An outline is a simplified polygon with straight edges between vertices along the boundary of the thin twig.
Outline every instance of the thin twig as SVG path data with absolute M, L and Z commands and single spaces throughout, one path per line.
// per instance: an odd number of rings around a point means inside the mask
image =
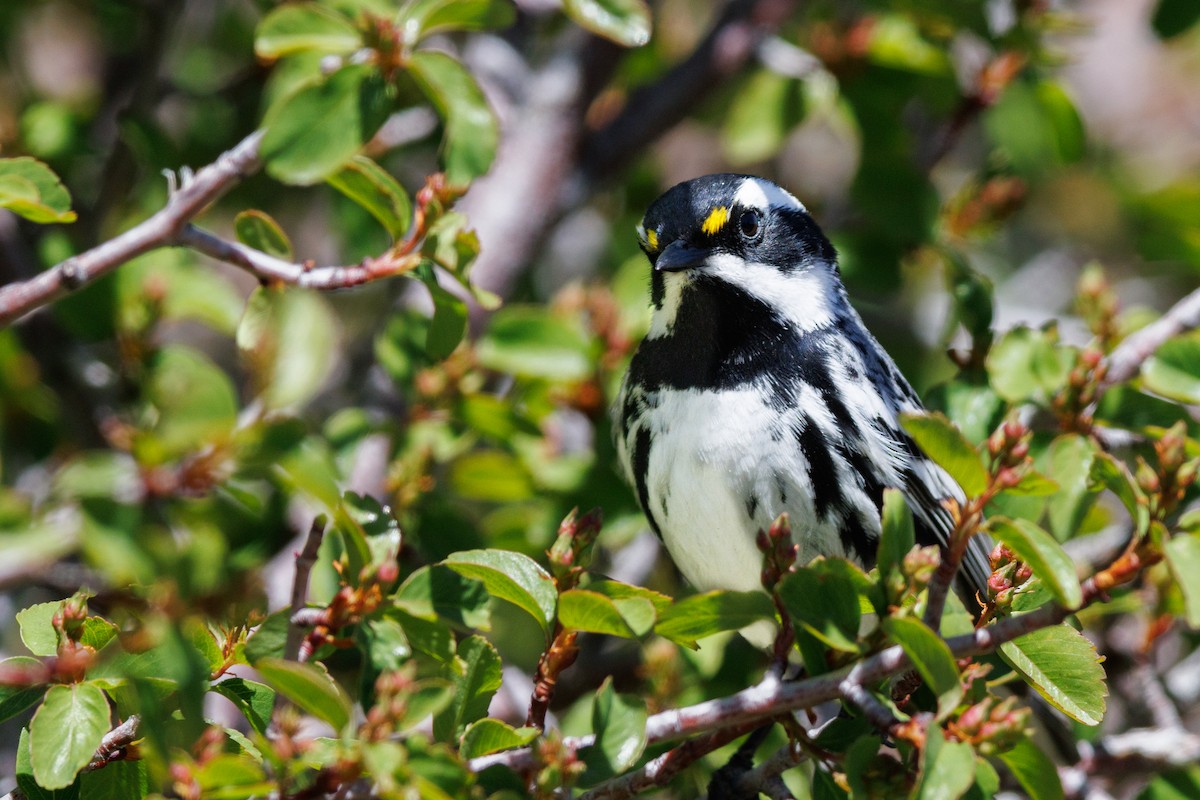
M 127 748 L 136 740 L 140 723 L 140 715 L 132 714 L 122 723 L 108 732 L 103 738 L 91 760 L 84 768 L 83 772 L 90 772 L 101 768 L 111 763 L 125 758 Z
M 64 261 L 32 278 L 0 287 L 0 326 L 6 326 L 24 315 L 92 282 L 137 256 L 152 250 L 172 244 L 187 223 L 233 186 L 261 167 L 258 153 L 263 131 L 256 131 L 197 173 L 172 195 L 165 206 L 141 223 L 110 240 Z
M 299 656 L 300 647 L 305 635 L 302 623 L 297 619 L 306 608 L 310 573 L 316 562 L 328 519 L 323 515 L 318 515 L 312 523 L 302 550 L 297 554 L 296 561 L 295 575 L 292 588 L 290 609 L 291 614 L 284 651 L 284 659 L 294 660 Z
M 1200 326 L 1200 289 L 1197 289 L 1178 302 L 1159 319 L 1125 338 L 1107 358 L 1108 367 L 1101 388 L 1108 388 L 1123 383 L 1136 375 L 1142 365 L 1161 345 L 1174 336 Z
M 354 287 L 377 279 L 394 275 L 409 265 L 409 261 L 399 261 L 386 258 L 366 260 L 359 264 L 343 266 L 315 266 L 309 263 L 290 262 L 238 243 L 225 240 L 189 224 L 179 234 L 172 243 L 188 247 L 216 259 L 244 269 L 263 281 L 281 283 L 317 290 L 330 290 Z M 419 259 L 413 259 L 410 264 L 414 267 Z
M 807 755 L 801 747 L 794 742 L 789 742 L 756 767 L 744 774 L 739 781 L 738 786 L 745 796 L 755 796 L 759 793 L 767 793 L 772 797 L 778 796 L 769 791 L 784 772 L 797 766 L 806 759 Z

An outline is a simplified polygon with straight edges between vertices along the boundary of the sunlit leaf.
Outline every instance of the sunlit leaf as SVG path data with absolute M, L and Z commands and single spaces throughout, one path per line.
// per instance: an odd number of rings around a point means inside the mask
M 229 677 L 213 685 L 212 690 L 232 701 L 246 718 L 253 730 L 262 736 L 266 736 L 270 725 L 275 703 L 276 694 L 274 690 L 259 682 L 239 677 Z
M 564 0 L 563 9 L 577 24 L 597 34 L 626 47 L 638 47 L 649 42 L 651 28 L 651 17 L 649 9 L 644 0 Z
M 245 210 L 236 216 L 234 222 L 234 230 L 239 241 L 248 246 L 284 260 L 291 261 L 294 257 L 293 247 L 287 235 L 271 216 L 259 210 Z
M 308 662 L 303 663 L 268 657 L 259 659 L 254 663 L 255 668 L 269 685 L 304 711 L 328 723 L 336 730 L 340 731 L 349 723 L 351 712 L 351 700 L 345 692 L 319 664 Z
M 1052 593 L 1055 599 L 1068 609 L 1077 608 L 1082 601 L 1082 592 L 1073 561 L 1052 536 L 1029 520 L 996 517 L 988 520 L 986 530 L 997 540 L 1008 546 L 1021 561 L 1025 562 Z
M 410 73 L 437 110 L 446 125 L 442 157 L 447 177 L 451 184 L 464 185 L 488 171 L 494 158 L 498 140 L 498 127 L 494 116 L 476 81 L 460 62 L 447 54 L 435 51 L 419 51 L 411 55 Z
M 1161 395 L 1186 403 L 1200 403 L 1200 333 L 1194 332 L 1175 337 L 1162 344 L 1142 366 L 1142 374 L 1146 388 Z
M 317 293 L 289 287 L 258 287 L 250 297 L 237 336 L 237 342 L 243 358 L 256 375 L 261 398 L 272 409 L 303 404 L 319 391 L 332 369 L 339 339 L 338 324 L 326 300 Z
M 1032 800 L 1063 800 L 1064 793 L 1057 767 L 1047 754 L 1031 739 L 1021 739 L 1010 749 L 999 754 L 999 758 L 1008 768 Z
M 465 759 L 470 759 L 485 755 L 528 745 L 541 733 L 540 729 L 531 726 L 515 728 L 497 719 L 485 718 L 472 723 L 464 732 L 459 753 Z
M 636 635 L 627 622 L 614 600 L 596 592 L 578 589 L 563 592 L 559 597 L 558 620 L 566 628 L 634 639 Z M 649 610 L 653 615 L 653 605 Z
M 1193 628 L 1200 628 L 1200 585 L 1197 585 L 1197 576 L 1200 576 L 1200 536 L 1193 534 L 1177 534 L 1166 542 L 1164 549 L 1167 562 L 1172 574 L 1184 597 L 1186 618 L 1189 626 Z
M 1047 701 L 1070 717 L 1086 725 L 1098 725 L 1104 716 L 1107 692 L 1104 671 L 1094 645 L 1074 628 L 1062 624 L 1032 632 L 1001 646 L 1000 651 L 1003 658 L 1027 680 Z
M 667 639 L 690 646 L 697 640 L 723 631 L 738 630 L 760 620 L 774 618 L 774 607 L 769 596 L 760 591 L 743 592 L 723 591 L 718 590 L 685 598 L 677 601 L 668 608 L 660 612 L 655 632 Z
M 71 196 L 58 177 L 46 164 L 29 157 L 0 158 L 0 208 L 5 208 L 35 223 L 69 223 L 75 221 L 76 213 L 71 210 Z
M 515 18 L 513 5 L 506 0 L 417 0 L 405 5 L 402 10 L 402 19 L 417 30 L 416 38 L 420 39 L 439 32 L 481 30 L 500 28 L 510 25 Z
M 557 600 L 557 592 L 552 578 L 537 562 L 519 553 L 500 550 L 475 550 L 455 553 L 443 561 L 445 565 L 464 576 L 482 582 L 490 594 L 513 604 L 530 614 L 547 632 L 554 619 Z
M 944 639 L 917 618 L 911 617 L 890 617 L 882 620 L 881 625 L 890 638 L 902 647 L 905 653 L 913 663 L 925 683 L 938 698 L 938 718 L 943 718 L 956 707 L 962 698 L 963 692 L 955 659 Z
M 82 768 L 88 764 L 110 727 L 110 710 L 104 691 L 89 683 L 51 686 L 29 727 L 29 748 L 34 778 L 42 788 L 50 790 L 61 789 L 71 785 Z
M 337 54 L 350 53 L 362 45 L 361 35 L 351 20 L 331 8 L 316 3 L 305 2 L 281 5 L 267 14 L 259 24 L 255 38 L 255 52 L 260 58 L 274 59 L 300 52 L 312 51 Z
M 392 176 L 378 164 L 364 155 L 356 155 L 339 170 L 326 179 L 327 183 L 367 211 L 381 223 L 394 240 L 398 240 L 408 229 L 412 213 L 411 202 L 406 192 Z
M 971 746 L 964 742 L 947 742 L 938 726 L 930 726 L 922 758 L 920 781 L 915 796 L 916 800 L 957 800 L 962 797 L 974 782 L 976 773 L 975 756 Z
M 286 183 L 308 185 L 325 179 L 348 163 L 386 117 L 388 102 L 381 84 L 370 68 L 364 65 L 352 65 L 340 69 L 327 78 L 303 85 L 294 93 L 279 100 L 268 112 L 264 122 L 265 131 L 260 148 L 260 154 L 270 175 Z
M 452 676 L 453 694 L 448 706 L 435 717 L 433 727 L 435 737 L 443 741 L 451 741 L 457 738 L 466 726 L 486 716 L 491 699 L 500 687 L 502 678 L 502 662 L 496 648 L 484 638 L 476 635 L 465 638 L 458 644 L 457 655 L 461 671 Z
M 988 486 L 988 473 L 979 454 L 952 423 L 942 415 L 935 412 L 920 414 L 907 413 L 902 415 L 901 422 L 906 431 L 929 457 L 944 469 L 961 486 L 968 496 L 979 496 Z

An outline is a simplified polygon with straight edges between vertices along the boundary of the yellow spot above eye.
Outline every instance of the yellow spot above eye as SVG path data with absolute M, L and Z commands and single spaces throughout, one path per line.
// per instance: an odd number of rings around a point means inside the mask
M 645 232 L 645 240 L 649 249 L 656 252 L 658 248 L 658 239 L 657 232 L 652 229 Z
M 724 206 L 719 206 L 712 209 L 702 224 L 701 228 L 704 233 L 711 236 L 719 231 L 729 219 L 729 208 Z

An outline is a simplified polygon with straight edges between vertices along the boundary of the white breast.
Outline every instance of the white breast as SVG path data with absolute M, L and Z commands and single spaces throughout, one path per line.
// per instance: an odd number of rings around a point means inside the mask
M 745 590 L 760 589 L 761 555 L 755 545 L 755 535 L 784 511 L 789 512 L 796 541 L 801 545 L 801 564 L 818 554 L 841 555 L 845 552 L 835 525 L 816 519 L 807 478 L 807 465 L 792 428 L 794 409 L 782 413 L 765 405 L 763 392 L 753 387 L 734 390 L 663 389 L 645 394 L 649 409 L 627 435 L 624 450 L 629 451 L 640 428 L 649 428 L 651 438 L 647 472 L 648 505 L 673 559 L 688 580 L 701 591 L 719 588 Z M 835 436 L 830 418 L 815 421 Z

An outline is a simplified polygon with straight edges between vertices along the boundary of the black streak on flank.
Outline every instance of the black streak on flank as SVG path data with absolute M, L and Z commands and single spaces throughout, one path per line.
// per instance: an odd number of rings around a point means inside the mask
M 631 464 L 639 502 L 648 521 L 656 536 L 662 538 L 661 530 L 650 508 L 649 495 L 647 480 L 650 449 L 650 431 L 645 427 L 640 427 L 635 436 L 631 454 Z
M 830 508 L 840 506 L 843 498 L 840 489 L 834 461 L 830 453 L 830 446 L 817 426 L 811 422 L 807 422 L 795 432 L 797 441 L 806 459 L 808 476 L 812 487 L 814 509 L 818 518 L 825 519 Z
M 757 495 L 752 492 L 747 499 L 745 505 L 748 517 L 752 520 L 754 519 L 759 505 L 759 499 Z

